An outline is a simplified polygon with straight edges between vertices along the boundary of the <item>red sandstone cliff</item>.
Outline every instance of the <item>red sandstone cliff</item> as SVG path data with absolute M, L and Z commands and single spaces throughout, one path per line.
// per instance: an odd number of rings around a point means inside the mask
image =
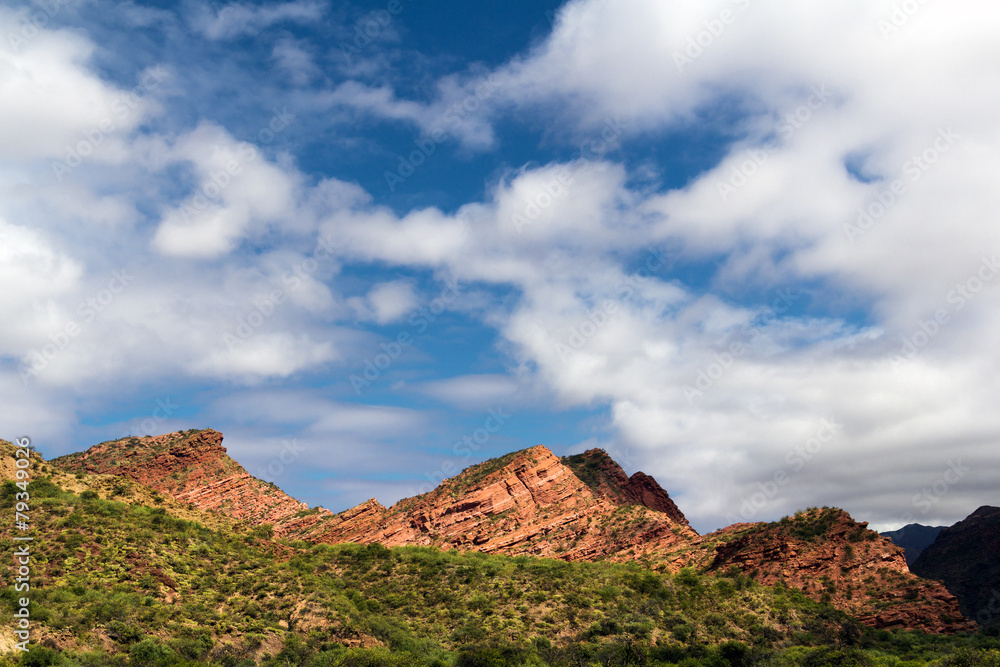
M 602 449 L 591 449 L 579 455 L 565 457 L 561 460 L 573 471 L 575 475 L 597 494 L 606 498 L 618 505 L 640 505 L 664 513 L 677 523 L 688 525 L 686 518 L 662 487 L 658 484 L 654 478 L 640 471 L 628 477 L 619 465 Z
M 975 624 L 965 620 L 960 613 L 957 599 L 939 583 L 910 574 L 903 550 L 888 539 L 868 529 L 866 522 L 857 523 L 844 511 L 836 508 L 809 509 L 774 523 L 737 524 L 693 540 L 691 550 L 665 555 L 664 562 L 669 570 L 690 566 L 721 572 L 735 568 L 766 585 L 784 585 L 799 589 L 814 600 L 827 602 L 853 615 L 867 625 L 878 628 L 899 627 L 937 633 L 975 630 Z
M 280 522 L 308 509 L 308 505 L 292 498 L 275 486 L 254 477 L 229 456 L 222 445 L 223 435 L 215 430 L 179 432 L 153 437 L 135 437 L 102 443 L 82 452 L 52 459 L 52 463 L 70 471 L 121 475 L 201 509 L 224 513 L 229 516 L 256 524 Z
M 284 529 L 288 534 L 305 539 L 326 542 L 378 542 L 387 546 L 412 544 L 512 554 L 528 554 L 576 560 L 606 557 L 623 558 L 646 549 L 649 544 L 676 544 L 696 535 L 680 514 L 681 522 L 666 513 L 638 504 L 612 501 L 606 494 L 595 493 L 546 447 L 538 446 L 475 466 L 444 482 L 431 493 L 403 500 L 386 509 L 373 500 L 334 516 L 289 523 Z

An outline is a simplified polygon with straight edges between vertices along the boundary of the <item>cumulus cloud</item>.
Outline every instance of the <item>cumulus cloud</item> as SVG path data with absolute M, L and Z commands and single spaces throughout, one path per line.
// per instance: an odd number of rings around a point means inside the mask
M 566 405 L 608 404 L 617 436 L 639 452 L 637 465 L 660 476 L 702 526 L 779 515 L 825 495 L 882 525 L 947 516 L 982 485 L 975 472 L 967 472 L 965 494 L 956 489 L 922 515 L 913 498 L 950 455 L 985 471 L 1000 431 L 980 401 L 998 388 L 988 369 L 997 366 L 990 331 L 996 324 L 998 230 L 984 224 L 1000 207 L 988 175 L 996 171 L 998 133 L 977 99 L 999 81 L 982 55 L 998 48 L 982 26 L 963 23 L 942 7 L 924 7 L 897 30 L 885 31 L 890 3 L 850 3 L 818 9 L 775 3 L 714 3 L 693 8 L 674 3 L 589 1 L 566 4 L 550 39 L 495 73 L 508 104 L 572 108 L 583 134 L 613 118 L 625 127 L 624 140 L 660 128 L 684 127 L 697 114 L 734 98 L 745 108 L 742 135 L 720 162 L 681 189 L 652 194 L 633 191 L 621 166 L 588 160 L 523 169 L 501 183 L 484 203 L 465 206 L 449 217 L 430 211 L 398 217 L 374 209 L 327 221 L 361 257 L 446 270 L 462 278 L 518 286 L 523 296 L 498 326 L 516 361 L 529 365 Z M 662 246 L 686 261 L 717 260 L 706 295 L 669 276 L 630 272 L 621 260 L 655 252 Z M 422 238 L 424 243 L 377 244 L 374 237 L 392 233 L 392 238 Z M 928 44 L 943 42 L 955 45 L 943 59 Z M 726 22 L 717 36 L 707 26 L 724 12 Z M 441 243 L 451 229 L 466 231 L 452 243 Z M 769 493 L 778 471 L 785 472 L 782 486 Z M 862 322 L 850 313 L 860 307 L 868 313 Z M 688 52 L 689 39 L 706 43 Z M 851 481 L 852 467 L 866 471 Z
M 121 160 L 123 151 L 122 136 L 134 129 L 155 108 L 150 96 L 168 75 L 160 70 L 148 72 L 138 80 L 135 90 L 124 90 L 103 80 L 89 70 L 87 65 L 94 53 L 94 45 L 87 39 L 69 30 L 25 30 L 24 25 L 34 28 L 26 18 L 26 12 L 0 7 L 0 33 L 4 34 L 9 48 L 0 49 L 0 148 L 0 160 L 52 159 L 58 161 L 74 161 L 73 168 L 83 159 Z
M 398 266 L 474 286 L 481 299 L 465 311 L 495 329 L 512 371 L 404 384 L 424 396 L 469 410 L 525 393 L 562 407 L 608 411 L 599 440 L 631 453 L 631 466 L 656 475 L 701 530 L 735 520 L 772 518 L 811 503 L 840 504 L 879 527 L 953 521 L 988 499 L 1000 426 L 990 401 L 998 392 L 995 332 L 1000 325 L 1000 233 L 995 225 L 1000 132 L 985 99 L 997 98 L 999 50 L 985 6 L 975 22 L 946 5 L 928 5 L 894 23 L 891 2 L 850 1 L 827 6 L 717 0 L 696 6 L 649 0 L 581 0 L 564 5 L 549 38 L 491 72 L 478 67 L 440 78 L 422 101 L 409 100 L 389 85 L 342 81 L 309 99 L 314 108 L 340 108 L 484 150 L 498 145 L 493 123 L 514 118 L 561 125 L 552 141 L 590 136 L 625 148 L 700 124 L 730 123 L 731 140 L 720 160 L 679 188 L 656 190 L 638 184 L 637 167 L 604 150 L 567 160 L 499 167 L 479 198 L 451 207 L 390 208 L 356 184 L 302 171 L 290 155 L 268 155 L 219 122 L 196 119 L 178 129 L 140 126 L 156 116 L 151 102 L 140 100 L 108 136 L 103 162 L 124 165 L 115 175 L 89 169 L 75 182 L 41 186 L 31 180 L 105 118 L 123 91 L 99 77 L 88 64 L 96 46 L 81 34 L 44 29 L 18 51 L 1 54 L 0 151 L 4 157 L 0 228 L 0 301 L 13 322 L 0 335 L 1 395 L 12 398 L 18 370 L 31 369 L 35 395 L 61 407 L 72 390 L 132 386 L 158 378 L 249 384 L 298 379 L 356 358 L 362 327 L 395 323 L 419 302 L 418 281 L 392 279 Z M 261 391 L 238 395 L 263 421 L 237 427 L 234 437 L 264 465 L 287 433 L 300 434 L 317 463 L 332 451 L 367 476 L 426 418 L 413 411 L 278 399 Z M 283 22 L 312 22 L 324 9 L 315 3 L 258 7 L 236 4 L 191 19 L 210 40 L 232 39 Z M 315 76 L 305 46 L 285 39 L 266 53 L 302 83 Z M 339 294 L 343 264 L 385 269 L 352 282 L 349 300 Z M 945 494 L 925 492 L 954 465 L 963 473 Z M 115 229 L 111 251 L 80 230 Z M 44 420 L 47 410 L 15 400 L 18 411 Z M 0 24 L 14 26 L 17 14 L 1 10 Z
M 299 176 L 296 171 L 284 169 L 264 159 L 255 145 L 248 142 L 238 142 L 224 129 L 208 123 L 204 123 L 177 141 L 171 148 L 169 160 L 188 163 L 194 168 L 198 178 L 195 191 L 181 204 L 166 211 L 154 238 L 154 246 L 165 254 L 185 256 L 212 257 L 229 252 L 246 233 L 262 233 L 269 225 L 292 220 L 296 212 L 296 195 L 299 188 Z
M 417 295 L 411 282 L 404 280 L 397 280 L 375 285 L 369 292 L 364 299 L 354 298 L 349 301 L 362 319 L 371 319 L 380 324 L 387 324 L 398 320 L 416 308 L 418 301 Z

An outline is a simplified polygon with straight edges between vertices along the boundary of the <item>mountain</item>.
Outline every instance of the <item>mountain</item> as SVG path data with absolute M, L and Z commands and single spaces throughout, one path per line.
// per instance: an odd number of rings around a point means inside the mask
M 201 510 L 210 510 L 256 524 L 280 522 L 295 514 L 309 509 L 307 505 L 290 497 L 274 485 L 251 476 L 243 467 L 230 457 L 222 445 L 223 435 L 211 429 L 176 432 L 158 436 L 130 437 L 98 444 L 85 451 L 53 459 L 52 463 L 68 471 L 115 475 L 127 478 L 168 495 L 183 503 L 188 503 Z
M 30 654 L 16 654 L 14 632 L 0 634 L 0 665 L 137 665 L 143 667 L 330 667 L 334 666 L 463 667 L 474 665 L 648 665 L 689 664 L 742 665 L 897 664 L 915 665 L 985 664 L 1000 639 L 876 631 L 790 587 L 763 585 L 728 565 L 703 573 L 685 569 L 676 574 L 654 572 L 635 563 L 572 561 L 409 546 L 386 548 L 379 544 L 315 544 L 273 538 L 270 526 L 228 516 L 239 505 L 222 502 L 223 511 L 204 509 L 118 475 L 70 471 L 35 454 L 30 460 L 30 532 L 19 532 L 12 521 L 0 522 L 0 578 L 9 583 L 16 574 L 14 537 L 30 536 Z M 176 477 L 155 480 L 179 496 L 217 505 L 211 493 L 196 494 L 176 464 L 192 441 L 208 447 L 219 438 L 208 432 L 175 434 L 174 446 L 146 454 L 145 462 L 173 466 Z M 12 516 L 20 490 L 15 484 L 14 446 L 0 440 L 0 508 Z M 220 470 L 226 479 L 245 480 L 239 469 L 201 458 L 194 471 Z M 18 609 L 17 595 L 5 585 L 0 604 L 9 615 Z M 61 459 L 103 469 L 95 456 Z M 114 469 L 142 472 L 117 460 Z M 145 448 L 126 443 L 142 459 Z M 104 455 L 118 450 L 102 442 Z M 246 482 L 233 488 L 257 488 Z
M 610 556 L 629 561 L 637 548 L 644 551 L 697 535 L 664 491 L 652 478 L 636 472 L 631 481 L 606 454 L 587 453 L 587 460 L 598 460 L 608 479 L 624 479 L 621 489 L 605 480 L 591 488 L 546 447 L 539 446 L 510 454 L 469 468 L 428 493 L 403 500 L 386 509 L 374 499 L 335 515 L 324 508 L 310 509 L 267 482 L 255 478 L 228 456 L 219 432 L 209 429 L 102 443 L 84 452 L 53 459 L 53 463 L 67 470 L 122 475 L 203 510 L 213 510 L 257 524 L 271 524 L 278 536 L 317 542 L 379 543 L 388 546 L 414 545 L 588 560 Z
M 829 603 L 851 614 L 867 625 L 878 628 L 902 627 L 915 628 L 934 633 L 967 631 L 975 628 L 958 613 L 955 597 L 938 582 L 925 580 L 910 573 L 902 549 L 868 528 L 866 522 L 855 522 L 846 511 L 835 508 L 811 508 L 777 522 L 754 524 L 733 532 L 715 547 L 713 560 L 708 564 L 707 572 L 723 572 L 734 567 L 764 584 L 796 587 L 814 599 Z
M 927 526 L 919 524 L 909 524 L 895 531 L 882 532 L 881 535 L 890 538 L 893 543 L 904 548 L 907 564 L 911 565 L 928 546 L 934 542 L 938 535 L 945 527 L 941 526 Z
M 773 523 L 739 524 L 699 537 L 667 494 L 652 477 L 638 472 L 629 477 L 604 451 L 594 450 L 561 459 L 540 445 L 469 467 L 426 494 L 402 500 L 387 508 L 374 499 L 337 514 L 323 508 L 309 509 L 274 486 L 253 477 L 227 455 L 220 433 L 207 429 L 102 443 L 85 452 L 55 459 L 51 462 L 69 471 L 120 475 L 157 490 L 195 509 L 212 511 L 257 526 L 267 526 L 278 537 L 314 543 L 351 543 L 426 547 L 517 556 L 555 557 L 565 561 L 637 562 L 666 575 L 688 568 L 717 573 L 741 572 L 765 583 L 795 587 L 813 599 L 830 603 L 874 627 L 918 628 L 931 632 L 955 632 L 973 628 L 961 617 L 956 599 L 941 585 L 909 574 L 902 549 L 835 509 L 811 510 Z
M 934 543 L 927 547 L 912 565 L 912 571 L 920 576 L 940 581 L 958 598 L 963 614 L 984 626 L 1000 627 L 1000 537 L 1000 507 L 982 506 L 965 519 L 941 531 Z

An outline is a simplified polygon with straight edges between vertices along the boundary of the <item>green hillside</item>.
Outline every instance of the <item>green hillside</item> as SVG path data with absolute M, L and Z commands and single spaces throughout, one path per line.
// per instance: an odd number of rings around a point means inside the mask
M 851 654 L 866 646 L 904 658 L 944 656 L 960 645 L 1000 646 L 1000 641 L 986 637 L 951 638 L 869 631 L 833 609 L 809 601 L 797 591 L 763 587 L 740 575 L 709 577 L 686 571 L 676 576 L 657 575 L 636 566 L 466 554 L 413 547 L 389 549 L 379 546 L 285 544 L 271 540 L 266 527 L 243 533 L 210 529 L 199 523 L 173 517 L 165 509 L 101 499 L 95 492 L 69 493 L 44 478 L 31 482 L 34 521 L 32 611 L 36 638 L 57 651 L 34 647 L 22 664 L 105 665 L 320 665 L 691 664 L 747 664 L 767 657 L 767 664 L 805 664 L 833 645 Z M 7 480 L 0 492 L 0 505 L 11 515 L 17 486 Z M 3 541 L 3 563 L 12 563 L 13 530 L 6 528 Z M 2 598 L 8 614 L 15 612 L 15 592 L 6 586 Z
M 441 665 L 467 667 L 501 665 L 924 665 L 999 665 L 1000 638 L 984 635 L 952 637 L 871 630 L 831 607 L 810 601 L 799 590 L 764 586 L 734 571 L 716 577 L 689 570 L 673 575 L 652 572 L 638 564 L 592 563 L 466 553 L 417 547 L 386 548 L 378 545 L 315 545 L 275 540 L 268 526 L 252 528 L 184 507 L 134 484 L 117 485 L 105 475 L 67 474 L 39 459 L 33 459 L 29 507 L 31 531 L 16 531 L 13 519 L 18 500 L 11 445 L 1 442 L 5 480 L 0 488 L 0 507 L 10 520 L 2 524 L 2 611 L 12 620 L 22 594 L 13 590 L 15 536 L 31 535 L 31 650 L 27 655 L 14 650 L 13 623 L 0 644 L 0 665 L 126 666 L 311 667 L 383 665 Z

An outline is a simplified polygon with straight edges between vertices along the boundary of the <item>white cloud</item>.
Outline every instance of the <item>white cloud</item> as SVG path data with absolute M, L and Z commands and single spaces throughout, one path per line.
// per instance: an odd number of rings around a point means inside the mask
M 458 376 L 442 380 L 425 383 L 417 387 L 420 392 L 453 405 L 466 409 L 485 409 L 498 406 L 508 408 L 517 403 L 523 403 L 525 399 L 519 395 L 521 387 L 516 379 L 507 375 L 487 374 L 475 374 Z
M 317 20 L 323 15 L 325 8 L 321 3 L 300 0 L 257 7 L 242 3 L 229 3 L 215 12 L 202 7 L 190 19 L 194 28 L 206 37 L 213 40 L 231 39 L 246 35 L 255 35 L 274 24 L 283 23 L 309 23 Z
M 366 319 L 370 317 L 379 324 L 387 324 L 398 320 L 416 308 L 418 304 L 417 296 L 412 283 L 406 280 L 397 280 L 375 285 L 366 296 L 363 303 L 358 303 L 359 315 Z
M 316 76 L 320 74 L 320 70 L 315 63 L 311 54 L 292 39 L 282 39 L 275 46 L 272 53 L 272 58 L 277 62 L 278 66 L 287 72 L 296 85 L 305 85 Z
M 344 82 L 320 98 L 325 105 L 346 108 L 385 119 L 405 122 L 416 127 L 418 134 L 413 145 L 428 155 L 437 149 L 439 144 L 450 138 L 456 138 L 464 148 L 479 151 L 494 147 L 496 139 L 492 124 L 496 103 L 500 98 L 498 91 L 499 84 L 492 75 L 474 74 L 447 77 L 438 82 L 435 98 L 430 102 L 416 102 L 399 98 L 389 85 L 375 87 L 352 81 Z M 407 148 L 405 152 L 407 157 L 414 148 Z
M 747 518 L 770 518 L 829 497 L 877 524 L 892 525 L 908 510 L 923 522 L 943 521 L 979 490 L 994 467 L 1000 427 L 980 398 L 995 395 L 997 355 L 992 341 L 1000 295 L 993 257 L 1000 249 L 1000 234 L 990 221 L 1000 208 L 990 175 L 1000 169 L 1000 130 L 983 111 L 981 95 L 997 89 L 998 46 L 981 24 L 971 25 L 943 6 L 926 6 L 901 30 L 884 40 L 877 23 L 891 13 L 891 3 L 849 3 L 821 8 L 791 7 L 786 3 L 714 3 L 693 8 L 676 3 L 590 1 L 567 4 L 552 36 L 527 56 L 497 70 L 503 97 L 508 104 L 573 112 L 583 137 L 614 117 L 628 142 L 643 133 L 693 122 L 695 112 L 739 98 L 753 111 L 727 157 L 682 189 L 648 195 L 631 190 L 622 167 L 595 161 L 525 168 L 503 181 L 483 204 L 467 205 L 448 217 L 432 210 L 398 217 L 374 208 L 327 220 L 358 257 L 445 271 L 460 279 L 517 285 L 523 297 L 494 319 L 515 361 L 531 368 L 566 406 L 610 405 L 618 438 L 638 452 L 636 466 L 658 476 L 702 527 L 725 523 L 777 471 L 789 467 L 789 481 Z M 680 283 L 628 274 L 620 261 L 665 245 L 687 262 L 722 258 L 702 297 Z M 921 479 L 945 467 L 947 456 L 961 457 L 973 470 L 925 515 L 912 503 Z M 809 283 L 805 302 L 828 317 L 734 305 L 749 294 L 766 294 Z M 715 16 L 746 7 L 702 55 L 679 71 L 672 57 Z M 799 471 L 785 458 L 815 436 L 825 418 L 844 425 Z M 846 229 L 899 179 L 902 190 L 868 230 L 853 239 Z M 844 165 L 856 154 L 879 180 L 867 185 L 854 178 Z M 905 337 L 918 343 L 914 359 L 894 364 Z M 869 323 L 853 324 L 846 312 L 867 309 Z M 460 242 L 442 243 L 457 228 L 466 232 Z M 378 243 L 376 237 L 415 241 Z
M 223 128 L 204 122 L 193 131 L 179 139 L 170 150 L 170 160 L 190 163 L 197 173 L 198 181 L 195 191 L 177 207 L 171 207 L 165 213 L 154 239 L 154 246 L 164 254 L 194 257 L 214 257 L 227 253 L 248 234 L 260 234 L 279 222 L 295 222 L 301 175 L 266 161 L 256 146 L 248 142 L 238 142 Z
M 0 49 L 0 160 L 51 159 L 65 162 L 69 154 L 78 158 L 121 161 L 123 149 L 122 137 L 135 128 L 154 108 L 150 96 L 168 74 L 158 70 L 146 73 L 137 83 L 138 96 L 107 83 L 86 68 L 94 52 L 94 45 L 87 39 L 67 30 L 24 30 L 24 13 L 0 7 L 0 32 L 11 48 Z

